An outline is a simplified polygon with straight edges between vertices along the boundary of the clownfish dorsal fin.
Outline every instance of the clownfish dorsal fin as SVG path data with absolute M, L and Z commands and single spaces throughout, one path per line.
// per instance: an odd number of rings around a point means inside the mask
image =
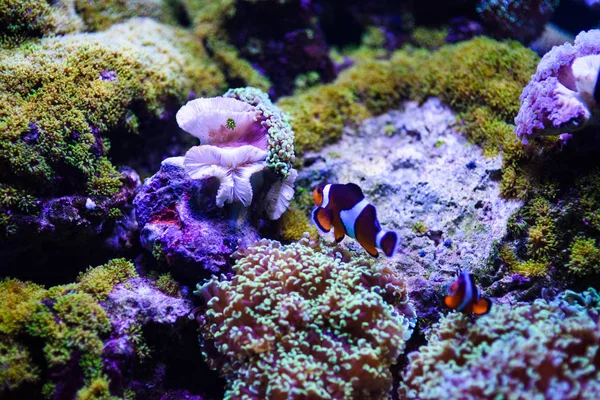
M 357 200 L 362 200 L 364 197 L 364 195 L 361 188 L 357 185 L 353 183 L 347 183 L 345 186 L 350 193 L 351 193 L 359 199 Z
M 332 222 L 332 212 L 322 207 L 316 207 L 312 213 L 312 218 L 315 223 L 320 230 L 324 232 L 328 232 L 331 230 Z
M 477 302 L 473 304 L 472 311 L 474 314 L 479 315 L 487 314 L 491 309 L 492 303 L 490 299 L 486 298 L 480 298 Z

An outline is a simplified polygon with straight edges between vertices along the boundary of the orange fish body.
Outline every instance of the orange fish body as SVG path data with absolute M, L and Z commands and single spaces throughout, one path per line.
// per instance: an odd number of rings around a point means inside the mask
M 481 297 L 480 289 L 476 286 L 474 278 L 471 274 L 465 271 L 463 271 L 458 274 L 458 279 L 449 287 L 448 294 L 444 299 L 444 303 L 448 308 L 457 310 L 466 313 L 472 313 L 478 315 L 486 314 L 491 310 L 491 299 Z
M 341 242 L 346 235 L 357 240 L 366 251 L 373 257 L 378 257 L 378 247 L 389 257 L 393 256 L 398 244 L 398 236 L 395 232 L 382 230 L 377 217 L 375 207 L 368 203 L 359 186 L 352 183 L 346 184 L 328 184 L 318 186 L 313 192 L 313 196 L 316 206 L 312 214 L 312 219 L 320 230 L 328 233 L 333 226 L 335 241 Z

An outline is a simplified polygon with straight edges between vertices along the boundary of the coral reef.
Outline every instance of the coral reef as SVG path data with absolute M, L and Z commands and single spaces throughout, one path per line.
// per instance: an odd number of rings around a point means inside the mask
M 502 160 L 499 156 L 486 158 L 479 147 L 467 145 L 467 140 L 454 129 L 455 115 L 437 99 L 429 99 L 421 106 L 414 102 L 404 102 L 400 109 L 365 121 L 356 129 L 346 129 L 344 136 L 338 143 L 327 146 L 319 153 L 308 153 L 304 158 L 312 162 L 299 172 L 298 184 L 302 187 L 313 188 L 322 183 L 359 183 L 366 197 L 377 209 L 381 226 L 398 232 L 401 240 L 400 251 L 390 262 L 406 276 L 410 298 L 420 299 L 414 304 L 421 318 L 436 318 L 440 305 L 434 294 L 453 281 L 457 266 L 478 275 L 494 248 L 493 243 L 505 237 L 508 218 L 522 203 L 500 199 L 498 177 Z M 355 241 L 346 239 L 342 244 L 362 252 Z
M 600 66 L 600 30 L 592 30 L 578 34 L 573 45 L 568 43 L 554 48 L 542 58 L 535 74 L 521 95 L 521 107 L 515 120 L 516 126 L 515 132 L 522 140 L 526 141 L 531 137 L 538 135 L 556 135 L 581 131 L 594 122 L 593 116 L 599 112 L 599 106 L 594 99 L 594 87 Z
M 319 73 L 320 80 L 325 82 L 335 78 L 333 63 L 329 56 L 329 50 L 315 17 L 315 3 L 303 1 L 262 1 L 244 0 L 240 1 L 222 0 L 215 2 L 200 2 L 189 12 L 198 36 L 209 43 L 210 48 L 223 53 L 235 54 L 236 58 L 240 56 L 249 61 L 268 77 L 273 84 L 270 94 L 276 97 L 291 94 L 297 76 L 310 72 Z M 243 63 L 235 62 L 232 66 L 244 69 Z M 250 82 L 251 85 L 266 89 L 265 85 L 260 85 Z
M 275 241 L 263 240 L 251 246 L 240 248 L 236 253 L 235 275 L 231 281 L 214 277 L 204 285 L 198 285 L 198 293 L 207 303 L 207 312 L 196 314 L 201 328 L 202 351 L 212 367 L 218 369 L 229 381 L 225 398 L 266 398 L 308 397 L 321 398 L 386 398 L 391 386 L 390 366 L 403 351 L 406 340 L 410 337 L 415 315 L 409 302 L 404 284 L 393 268 L 374 265 L 364 258 L 357 258 L 322 246 L 306 237 L 286 247 Z
M 600 370 L 597 364 L 600 336 L 598 326 L 598 295 L 592 288 L 581 294 L 567 292 L 550 302 L 539 299 L 530 304 L 520 303 L 512 306 L 496 305 L 489 315 L 479 318 L 475 322 L 461 313 L 452 313 L 442 318 L 427 335 L 428 343 L 417 352 L 409 354 L 409 366 L 402 376 L 399 392 L 400 399 L 447 399 L 532 398 L 593 399 L 600 395 Z
M 80 283 L 53 287 L 47 290 L 32 283 L 25 283 L 9 278 L 0 281 L 0 345 L 4 350 L 0 369 L 5 376 L 0 387 L 0 394 L 20 393 L 28 397 L 40 392 L 49 398 L 73 398 L 79 389 L 81 393 L 100 390 L 94 387 L 106 385 L 106 377 L 102 369 L 103 340 L 107 338 L 111 328 L 108 315 L 99 303 L 116 284 L 137 275 L 131 264 L 121 258 L 80 275 Z
M 546 24 L 550 19 L 555 9 L 559 5 L 559 0 L 537 0 L 533 1 L 527 0 L 481 0 L 477 7 L 477 12 L 480 19 L 487 32 L 493 36 L 500 39 L 508 38 L 518 40 L 524 43 L 528 43 L 539 36 L 543 31 Z
M 23 251 L 21 247 L 33 243 L 41 245 L 51 239 L 36 234 L 49 224 L 42 218 L 49 213 L 56 214 L 61 223 L 54 224 L 53 235 L 59 238 L 74 236 L 92 237 L 97 236 L 110 211 L 125 206 L 131 187 L 126 183 L 130 178 L 120 172 L 110 160 L 112 154 L 120 154 L 120 144 L 128 135 L 143 134 L 156 121 L 163 119 L 186 99 L 192 91 L 198 94 L 212 94 L 224 86 L 224 77 L 208 58 L 205 51 L 186 31 L 165 26 L 148 19 L 133 19 L 126 23 L 114 25 L 107 31 L 91 34 L 78 34 L 38 40 L 19 45 L 0 49 L 0 67 L 4 72 L 0 79 L 0 191 L 11 195 L 2 196 L 0 210 L 5 217 L 0 223 L 4 237 L 11 236 L 13 240 L 8 250 Z M 78 223 L 83 218 L 87 211 L 95 215 L 90 224 Z M 69 245 L 68 240 L 60 239 L 62 246 Z M 37 239 L 29 240 L 34 231 Z M 83 240 L 76 245 L 84 245 Z
M 296 135 L 295 146 L 297 157 L 309 150 L 318 150 L 326 144 L 339 139 L 345 126 L 355 125 L 363 119 L 379 114 L 400 105 L 401 101 L 408 99 L 424 100 L 432 96 L 438 97 L 458 112 L 466 135 L 472 141 L 480 145 L 490 154 L 495 154 L 512 144 L 514 138 L 512 122 L 519 109 L 518 97 L 533 72 L 539 60 L 536 54 L 515 42 L 501 43 L 488 38 L 479 37 L 467 42 L 444 46 L 434 52 L 422 50 L 400 50 L 393 53 L 389 60 L 366 59 L 358 62 L 354 67 L 342 72 L 335 82 L 310 89 L 296 96 L 281 99 L 277 104 L 290 114 Z
M 175 395 L 179 392 L 200 397 L 211 385 L 195 386 L 169 378 L 172 373 L 178 374 L 182 360 L 197 371 L 210 375 L 207 366 L 186 355 L 173 356 L 170 352 L 193 347 L 196 343 L 196 335 L 188 317 L 193 307 L 192 302 L 180 296 L 187 294 L 187 289 L 169 295 L 162 293 L 149 279 L 139 277 L 132 263 L 123 259 L 114 259 L 103 265 L 90 269 L 79 276 L 77 283 L 57 286 L 46 289 L 38 285 L 9 278 L 0 281 L 0 396 L 4 398 L 101 399 L 129 398 L 136 393 L 149 399 L 156 398 L 164 392 L 153 379 L 155 375 L 162 376 L 160 385 L 170 384 L 170 389 Z
M 236 250 L 238 238 L 250 243 L 259 239 L 258 232 L 246 219 L 245 214 L 236 215 L 239 211 L 237 205 L 228 205 L 223 208 L 218 207 L 215 200 L 218 184 L 215 179 L 192 180 L 184 170 L 181 157 L 165 160 L 157 173 L 145 181 L 134 201 L 136 216 L 139 226 L 141 244 L 161 263 L 165 264 L 174 276 L 196 280 L 203 276 L 207 277 L 212 273 L 221 273 L 229 271 L 230 263 L 229 255 Z

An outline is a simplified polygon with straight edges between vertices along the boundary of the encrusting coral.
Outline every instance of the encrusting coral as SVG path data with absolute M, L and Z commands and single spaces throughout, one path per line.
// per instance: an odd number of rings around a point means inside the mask
M 600 395 L 600 367 L 597 360 L 600 355 L 600 333 L 598 318 L 600 298 L 593 288 L 583 293 L 565 292 L 553 301 L 539 299 L 530 304 L 520 303 L 512 306 L 496 305 L 489 314 L 473 322 L 469 317 L 459 313 L 453 313 L 446 316 L 433 326 L 427 336 L 428 344 L 408 356 L 409 362 L 407 370 L 403 373 L 399 393 L 400 399 L 488 399 L 492 398 L 553 399 L 597 399 Z
M 293 185 L 297 173 L 291 166 L 295 156 L 293 140 L 294 134 L 285 114 L 272 104 L 267 95 L 258 89 L 250 87 L 230 90 L 222 97 L 212 98 L 201 98 L 190 101 L 177 112 L 177 122 L 182 129 L 199 138 L 202 144 L 193 147 L 184 155 L 183 166 L 192 179 L 200 180 L 215 177 L 220 181 L 215 203 L 221 208 L 226 203 L 241 202 L 244 207 L 249 207 L 254 196 L 251 177 L 267 168 L 273 173 L 271 179 L 262 179 L 269 187 L 265 193 L 263 207 L 270 219 L 278 219 L 288 206 L 293 194 Z
M 406 293 L 406 287 L 395 270 L 387 266 L 373 265 L 370 260 L 353 257 L 333 249 L 326 248 L 306 236 L 299 241 L 286 247 L 275 241 L 263 240 L 249 247 L 240 248 L 233 256 L 238 260 L 233 268 L 235 275 L 231 281 L 214 277 L 203 285 L 198 285 L 197 293 L 207 302 L 206 312 L 197 311 L 196 318 L 200 324 L 200 339 L 205 357 L 229 381 L 225 398 L 264 398 L 283 399 L 293 397 L 328 398 L 386 398 L 392 382 L 389 368 L 402 352 L 414 326 L 415 315 Z

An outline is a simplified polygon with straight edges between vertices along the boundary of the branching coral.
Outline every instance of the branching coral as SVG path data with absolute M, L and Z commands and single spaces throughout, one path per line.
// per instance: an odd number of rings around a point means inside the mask
M 582 294 L 566 293 L 552 302 L 539 299 L 532 304 L 518 304 L 514 306 L 496 305 L 490 314 L 474 322 L 463 314 L 455 313 L 443 317 L 439 323 L 435 324 L 427 335 L 428 343 L 417 352 L 409 354 L 409 365 L 404 374 L 399 392 L 400 398 L 441 399 L 538 398 L 565 399 L 594 399 L 600 397 L 600 367 L 597 362 L 600 345 L 600 331 L 598 323 L 598 296 L 592 288 Z
M 207 301 L 206 314 L 197 316 L 201 326 L 201 341 L 204 353 L 212 367 L 218 369 L 228 379 L 229 387 L 225 398 L 268 398 L 281 399 L 293 397 L 328 398 L 386 398 L 391 385 L 390 367 L 404 348 L 405 342 L 410 336 L 415 315 L 407 297 L 405 286 L 393 268 L 374 265 L 362 258 L 349 259 L 334 251 L 330 251 L 305 237 L 296 243 L 284 247 L 275 241 L 263 240 L 250 247 L 240 249 L 234 254 L 238 261 L 233 268 L 236 274 L 231 281 L 214 277 L 206 284 L 198 286 L 197 293 Z
M 578 131 L 593 123 L 593 116 L 600 111 L 600 107 L 596 102 L 593 95 L 600 63 L 600 30 L 592 30 L 578 34 L 573 45 L 567 43 L 562 46 L 555 47 L 543 57 L 534 76 L 524 90 L 521 96 L 521 107 L 515 121 L 517 126 L 515 132 L 520 138 L 526 141 L 530 137 L 538 135 L 554 135 Z

